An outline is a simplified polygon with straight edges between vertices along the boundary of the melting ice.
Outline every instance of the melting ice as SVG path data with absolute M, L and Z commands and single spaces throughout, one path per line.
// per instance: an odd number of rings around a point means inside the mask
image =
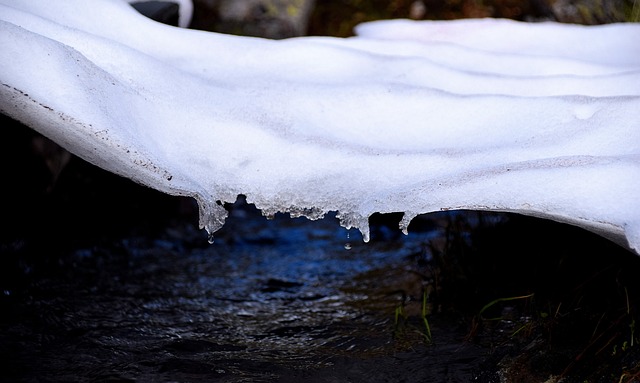
M 306 37 L 277 41 L 182 29 L 156 23 L 138 14 L 124 0 L 44 0 L 20 1 L 0 0 L 0 110 L 38 131 L 93 164 L 169 194 L 191 196 L 200 203 L 200 224 L 211 234 L 223 225 L 228 212 L 222 206 L 242 194 L 265 213 L 287 212 L 316 219 L 336 210 L 343 226 L 359 228 L 368 239 L 368 217 L 375 212 L 406 212 L 400 226 L 404 232 L 415 215 L 445 209 L 473 209 L 517 212 L 575 224 L 605 236 L 639 253 L 640 243 L 640 63 L 640 24 L 619 24 L 590 27 L 549 23 L 531 24 L 495 19 L 415 22 L 397 20 L 362 24 L 353 38 Z

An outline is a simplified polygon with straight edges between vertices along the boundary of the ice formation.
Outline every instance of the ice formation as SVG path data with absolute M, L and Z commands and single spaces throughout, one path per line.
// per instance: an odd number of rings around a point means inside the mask
M 406 212 L 400 226 L 405 231 L 414 215 L 446 209 L 474 209 L 516 212 L 574 224 L 601 234 L 639 254 L 640 250 L 640 24 L 619 24 L 589 27 L 548 23 L 531 24 L 493 19 L 426 22 L 390 21 L 365 24 L 357 29 L 359 36 L 351 38 L 306 37 L 276 41 L 211 33 L 166 26 L 142 17 L 124 0 L 0 0 L 0 109 L 96 165 L 166 193 L 196 197 L 201 211 L 201 226 L 214 233 L 228 216 L 222 205 L 243 194 L 267 215 L 282 211 L 315 219 L 336 210 L 344 227 L 358 227 L 368 239 L 368 217 L 375 212 Z

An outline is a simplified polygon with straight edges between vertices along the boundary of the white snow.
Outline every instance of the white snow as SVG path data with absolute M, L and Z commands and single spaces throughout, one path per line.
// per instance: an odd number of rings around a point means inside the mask
M 359 228 L 368 239 L 368 216 L 375 212 L 406 212 L 402 230 L 416 214 L 448 209 L 473 209 L 516 212 L 582 226 L 640 254 L 640 43 L 640 24 L 581 26 L 550 23 L 531 24 L 495 19 L 419 22 L 396 20 L 362 24 L 353 38 L 306 37 L 276 41 L 182 29 L 153 22 L 136 13 L 124 0 L 0 0 L 0 111 L 19 120 L 96 165 L 169 194 L 194 196 L 201 207 L 201 225 L 213 234 L 224 222 L 227 212 L 219 205 L 243 194 L 267 215 L 283 211 L 316 219 L 338 210 L 342 226 Z

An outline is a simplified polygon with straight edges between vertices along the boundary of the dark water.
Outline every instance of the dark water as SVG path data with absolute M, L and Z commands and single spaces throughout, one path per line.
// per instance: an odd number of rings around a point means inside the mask
M 420 298 L 425 279 L 416 257 L 424 253 L 425 243 L 439 234 L 436 229 L 406 236 L 380 225 L 376 234 L 379 239 L 364 245 L 358 232 L 341 229 L 334 217 L 315 222 L 281 217 L 268 221 L 247 207 L 236 209 L 213 245 L 208 245 L 203 233 L 184 223 L 170 227 L 155 236 L 130 236 L 108 245 L 72 249 L 51 262 L 17 261 L 22 275 L 3 290 L 0 338 L 5 381 L 60 382 L 108 381 L 335 382 L 470 382 L 488 349 L 463 340 L 468 329 L 458 323 L 432 319 L 433 344 L 426 344 L 419 322 Z M 394 311 L 404 303 L 407 320 L 399 331 Z
M 158 226 L 160 230 L 130 231 L 128 235 L 74 242 L 72 246 L 29 246 L 21 243 L 3 244 L 0 338 L 1 381 L 14 382 L 538 382 L 548 381 L 637 382 L 640 375 L 640 355 L 635 327 L 639 292 L 637 257 L 623 252 L 605 241 L 567 227 L 534 220 L 526 226 L 509 224 L 517 217 L 459 212 L 418 217 L 405 237 L 396 228 L 397 216 L 372 219 L 372 241 L 364 245 L 358 232 L 342 229 L 333 216 L 319 221 L 281 217 L 266 221 L 255 209 L 241 203 L 232 208 L 232 215 L 212 246 L 208 244 L 204 233 L 182 219 Z M 482 307 L 495 299 L 535 293 L 530 298 L 501 301 L 481 314 Z M 424 307 L 431 337 L 429 342 L 422 312 Z M 422 300 L 424 291 L 430 292 L 426 306 Z M 565 244 L 556 244 L 559 237 L 567 239 Z
M 356 230 L 343 230 L 333 216 L 316 222 L 279 216 L 269 221 L 242 201 L 231 207 L 231 217 L 210 246 L 204 232 L 195 228 L 195 217 L 175 218 L 181 207 L 172 206 L 169 218 L 150 215 L 160 205 L 167 206 L 175 201 L 162 196 L 145 199 L 151 207 L 138 207 L 123 202 L 137 199 L 136 188 L 109 202 L 119 185 L 111 176 L 82 188 L 81 176 L 60 181 L 69 186 L 40 217 L 51 216 L 49 235 L 13 236 L 0 242 L 0 360 L 2 364 L 0 382 L 523 382 L 621 382 L 640 381 L 640 337 L 635 327 L 640 299 L 639 258 L 598 237 L 571 227 L 523 217 L 471 212 L 449 212 L 417 217 L 404 237 L 397 228 L 398 215 L 372 216 L 372 242 L 365 244 Z M 116 221 L 133 215 L 151 219 Z M 484 305 L 507 297 L 483 311 Z M 102 205 L 91 205 L 98 195 Z M 424 291 L 430 294 L 423 305 Z

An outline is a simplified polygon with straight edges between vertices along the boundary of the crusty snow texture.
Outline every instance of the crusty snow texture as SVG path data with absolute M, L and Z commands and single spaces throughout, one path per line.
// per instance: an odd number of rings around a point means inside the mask
M 163 25 L 142 17 L 125 0 L 0 0 L 0 109 L 96 165 L 169 194 L 196 197 L 201 209 L 201 226 L 213 233 L 223 225 L 227 213 L 221 205 L 243 194 L 267 215 L 282 211 L 317 219 L 336 210 L 343 226 L 359 228 L 368 241 L 368 217 L 375 212 L 406 212 L 400 229 L 406 230 L 411 218 L 422 213 L 450 209 L 469 209 L 516 212 L 574 224 L 598 233 L 638 253 L 640 245 L 640 24 L 585 26 L 478 19 L 451 21 L 382 21 L 360 25 L 354 38 L 305 37 L 276 41 L 190 30 Z

